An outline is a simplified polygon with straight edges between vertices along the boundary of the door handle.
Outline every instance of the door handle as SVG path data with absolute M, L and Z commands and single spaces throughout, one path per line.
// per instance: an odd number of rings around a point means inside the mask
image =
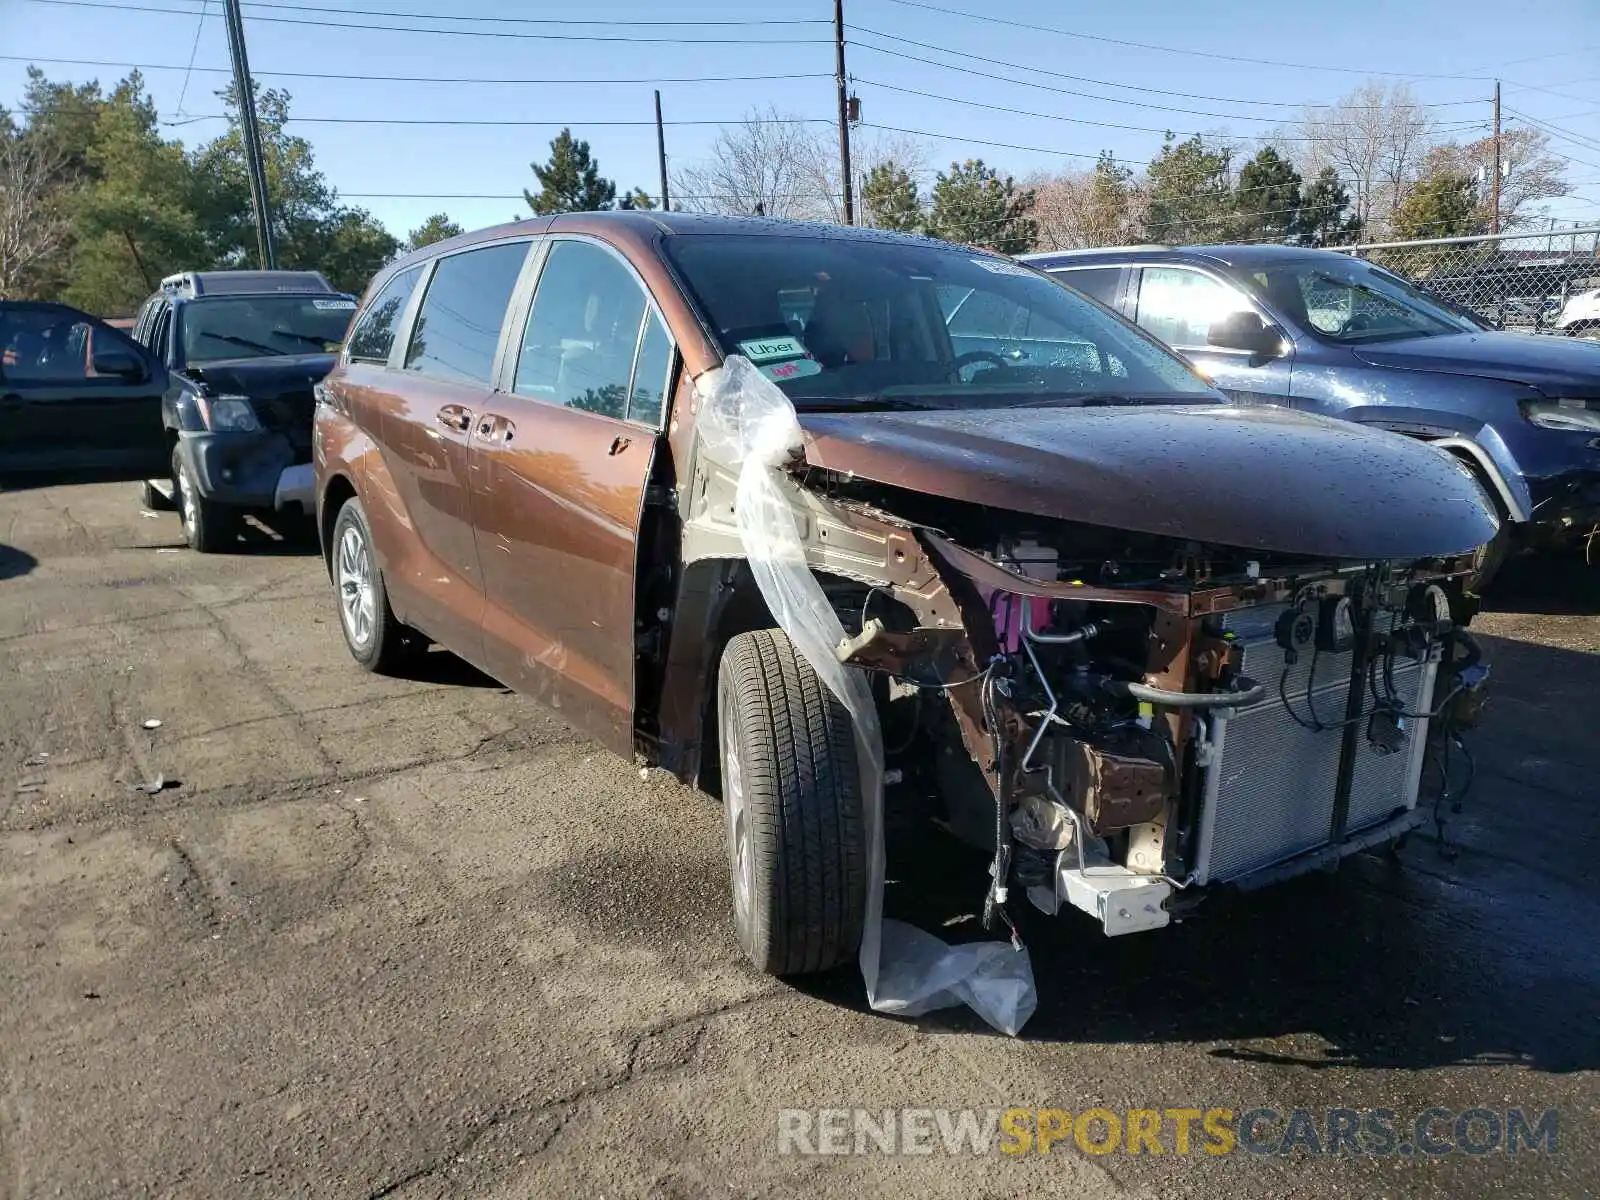
M 470 426 L 473 415 L 471 411 L 460 405 L 445 405 L 437 412 L 436 417 L 437 422 L 446 428 L 456 432 L 466 432 Z
M 475 434 L 480 441 L 510 443 L 516 427 L 508 418 L 494 414 L 487 414 L 478 421 Z

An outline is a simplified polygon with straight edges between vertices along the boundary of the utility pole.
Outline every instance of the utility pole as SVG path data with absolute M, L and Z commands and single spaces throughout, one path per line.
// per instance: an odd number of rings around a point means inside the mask
M 1491 188 L 1491 233 L 1498 234 L 1500 230 L 1501 158 L 1501 85 L 1497 79 L 1494 86 L 1493 103 L 1493 168 Z
M 244 151 L 257 232 L 259 266 L 265 270 L 277 269 L 269 213 L 268 197 L 252 79 L 249 70 L 239 0 L 223 0 L 223 5 Z
M 834 15 L 836 54 L 836 74 L 840 161 L 840 178 L 842 182 L 844 224 L 854 225 L 853 188 L 849 136 L 849 111 L 845 65 L 845 50 L 843 0 L 834 0 Z
M 666 212 L 670 211 L 668 176 L 660 90 L 655 90 L 654 99 L 661 200 L 661 211 Z

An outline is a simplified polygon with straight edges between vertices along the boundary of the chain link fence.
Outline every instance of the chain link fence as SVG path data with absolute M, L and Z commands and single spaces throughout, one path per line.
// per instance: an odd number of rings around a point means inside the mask
M 1600 225 L 1557 232 L 1522 233 L 1365 244 L 1347 248 L 1348 252 L 1403 275 L 1440 300 L 1504 330 L 1600 338 Z

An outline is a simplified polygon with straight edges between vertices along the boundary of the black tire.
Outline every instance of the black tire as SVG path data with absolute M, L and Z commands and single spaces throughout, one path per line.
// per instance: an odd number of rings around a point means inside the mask
M 150 480 L 143 480 L 140 485 L 140 502 L 144 508 L 153 511 L 166 511 L 175 509 L 176 505 L 173 498 L 158 490 Z
M 335 588 L 341 630 L 352 658 L 367 671 L 383 674 L 394 673 L 414 652 L 418 644 L 411 631 L 396 618 L 389 604 L 381 568 L 377 560 L 369 524 L 358 498 L 352 497 L 345 502 L 336 518 L 330 550 L 330 571 Z M 356 619 L 349 605 L 349 588 L 360 573 L 350 538 L 355 538 L 365 555 L 369 603 L 368 624 L 364 625 Z M 352 560 L 340 560 L 348 550 Z M 358 594 L 358 607 L 363 602 Z
M 1515 537 L 1515 526 L 1509 521 L 1502 517 L 1502 523 L 1494 538 L 1476 551 L 1473 557 L 1471 573 L 1464 582 L 1467 590 L 1480 595 L 1495 578 L 1511 554 Z
M 1600 321 L 1581 321 L 1573 324 L 1566 329 L 1567 335 L 1576 338 L 1595 340 L 1600 340 Z
M 240 521 L 239 509 L 207 499 L 199 494 L 197 483 L 189 473 L 180 453 L 175 448 L 172 460 L 175 499 L 187 544 L 199 553 L 217 553 L 232 549 L 236 544 Z
M 728 644 L 721 660 L 718 689 L 718 731 L 737 937 L 754 966 L 776 977 L 825 971 L 852 958 L 860 947 L 866 902 L 867 860 L 858 760 L 851 717 L 780 630 L 763 630 L 736 635 Z

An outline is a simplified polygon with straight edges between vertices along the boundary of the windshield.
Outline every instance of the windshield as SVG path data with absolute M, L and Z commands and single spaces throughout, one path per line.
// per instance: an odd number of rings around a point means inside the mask
M 746 356 L 803 410 L 830 407 L 964 407 L 1062 403 L 1207 402 L 1221 400 L 1180 358 L 1069 288 L 1009 260 L 958 247 L 794 234 L 788 235 L 676 235 L 666 239 L 666 250 L 713 327 L 724 354 Z
M 184 305 L 182 318 L 184 361 L 191 364 L 217 360 L 280 355 L 334 352 L 342 342 L 357 305 L 352 298 L 334 295 L 280 295 L 205 298 Z
M 1248 276 L 1275 308 L 1324 339 L 1348 344 L 1479 331 L 1484 326 L 1463 316 L 1400 277 L 1361 261 L 1342 257 L 1309 259 L 1252 271 Z

